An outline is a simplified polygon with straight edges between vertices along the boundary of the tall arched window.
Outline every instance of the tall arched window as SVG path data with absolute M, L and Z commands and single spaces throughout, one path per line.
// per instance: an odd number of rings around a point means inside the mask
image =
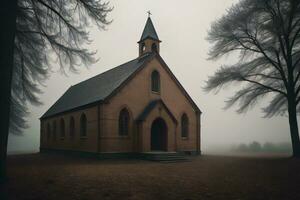
M 160 76 L 158 72 L 157 71 L 153 71 L 151 77 L 151 83 L 152 91 L 156 92 L 160 92 Z
M 75 124 L 74 117 L 71 117 L 70 120 L 70 124 L 68 125 L 70 125 L 69 129 L 70 133 L 69 133 L 71 138 L 73 138 L 75 134 Z
M 56 140 L 56 121 L 53 121 L 53 140 Z
M 129 134 L 129 122 L 130 120 L 129 113 L 126 108 L 125 108 L 121 110 L 119 116 L 119 135 L 125 136 Z
M 87 119 L 85 114 L 82 114 L 80 120 L 80 136 L 82 137 L 86 137 L 87 135 Z
M 60 134 L 61 138 L 64 138 L 65 136 L 65 124 L 64 119 L 61 119 L 60 122 Z
M 186 114 L 184 113 L 181 118 L 181 135 L 183 138 L 187 138 L 188 137 L 189 125 L 189 120 Z
M 50 140 L 51 136 L 51 128 L 49 122 L 47 125 L 47 140 Z

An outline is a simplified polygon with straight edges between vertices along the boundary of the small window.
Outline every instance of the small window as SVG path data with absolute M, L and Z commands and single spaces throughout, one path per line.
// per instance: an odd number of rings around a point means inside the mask
M 153 43 L 151 47 L 152 51 L 153 52 L 157 52 L 157 47 L 156 43 Z
M 160 76 L 158 72 L 157 71 L 153 71 L 151 77 L 151 83 L 152 91 L 155 92 L 160 92 Z
M 142 55 L 146 49 L 145 43 L 142 43 L 140 46 L 140 55 Z
M 119 135 L 125 136 L 129 134 L 129 121 L 130 119 L 129 114 L 126 108 L 125 108 L 121 110 L 119 117 Z
M 69 133 L 71 138 L 73 138 L 75 134 L 75 126 L 74 117 L 71 117 L 70 120 L 70 130 L 69 128 L 70 133 Z
M 85 114 L 82 114 L 80 120 L 80 136 L 82 137 L 86 137 L 87 135 L 87 119 Z
M 64 119 L 61 119 L 60 122 L 60 134 L 61 138 L 64 138 L 65 136 L 65 124 Z
M 51 136 L 51 128 L 49 122 L 47 125 L 47 140 L 50 140 Z
M 56 138 L 56 121 L 54 121 L 53 124 L 53 139 L 55 142 Z
M 181 135 L 183 138 L 187 138 L 188 136 L 189 125 L 189 121 L 187 115 L 185 114 L 183 114 L 181 118 Z

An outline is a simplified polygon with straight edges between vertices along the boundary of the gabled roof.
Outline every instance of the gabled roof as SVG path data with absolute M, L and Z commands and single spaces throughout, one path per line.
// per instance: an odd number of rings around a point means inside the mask
M 47 111 L 40 119 L 46 118 L 69 111 L 70 111 L 99 102 L 104 101 L 109 99 L 113 96 L 121 89 L 125 86 L 127 82 L 133 78 L 146 64 L 148 62 L 154 58 L 157 58 L 158 60 L 170 75 L 175 82 L 191 104 L 197 112 L 201 113 L 201 111 L 180 83 L 164 61 L 159 54 L 154 52 L 152 53 L 147 53 L 142 56 L 121 65 L 75 85 L 70 87 Z
M 97 102 L 103 101 L 109 96 L 127 80 L 131 75 L 145 64 L 149 60 L 153 57 L 153 54 L 149 53 L 121 65 L 98 75 L 70 87 L 46 112 L 41 118 L 45 118 L 53 116 L 60 113 L 68 111 Z
M 173 121 L 177 124 L 177 121 L 175 117 L 163 101 L 162 99 L 158 99 L 158 100 L 151 101 L 145 108 L 137 118 L 136 121 L 144 121 L 150 113 L 156 106 L 156 105 L 161 104 L 170 116 Z
M 157 34 L 152 22 L 151 18 L 149 16 L 148 18 L 142 34 L 141 38 L 139 42 L 140 42 L 148 38 L 154 39 L 155 40 L 160 41 Z
M 192 105 L 196 112 L 197 112 L 201 114 L 202 112 L 197 105 L 190 96 L 178 80 L 172 72 L 168 66 L 164 61 L 162 57 L 157 53 L 156 52 L 152 52 L 151 54 L 152 56 L 148 59 L 146 60 L 150 60 L 154 58 L 158 58 L 157 59 L 161 64 L 163 68 L 164 68 L 174 81 L 177 85 L 183 94 L 187 99 L 191 105 Z M 143 65 L 143 66 L 137 69 L 128 79 L 129 80 L 125 80 L 124 83 L 114 90 L 107 98 L 107 99 L 113 96 L 118 93 L 119 90 L 126 85 L 126 81 L 130 80 L 130 78 L 132 78 L 137 74 L 139 70 L 142 70 L 145 65 Z

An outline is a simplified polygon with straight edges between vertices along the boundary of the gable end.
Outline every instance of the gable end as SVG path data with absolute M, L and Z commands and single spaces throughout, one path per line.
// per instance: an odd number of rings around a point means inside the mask
M 197 105 L 193 100 L 188 93 L 181 84 L 176 77 L 172 72 L 168 66 L 164 61 L 160 55 L 158 54 L 156 54 L 156 57 L 160 63 L 161 63 L 164 68 L 168 73 L 174 81 L 178 87 L 179 87 L 181 91 L 190 103 L 192 105 L 196 112 L 201 114 L 202 112 Z

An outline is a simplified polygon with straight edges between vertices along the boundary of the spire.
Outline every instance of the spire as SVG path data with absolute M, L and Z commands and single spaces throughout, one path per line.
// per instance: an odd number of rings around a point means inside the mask
M 144 29 L 140 40 L 138 43 L 139 43 L 139 56 L 141 56 L 145 54 L 146 53 L 154 52 L 159 54 L 160 48 L 160 43 L 161 41 L 159 39 L 150 17 L 151 14 L 149 10 L 148 13 L 148 18 Z
M 140 40 L 139 42 L 143 42 L 142 41 L 149 38 L 155 40 L 160 41 L 157 34 L 152 22 L 151 17 L 150 19 L 150 14 L 152 13 L 148 12 L 149 15 L 144 29 Z

